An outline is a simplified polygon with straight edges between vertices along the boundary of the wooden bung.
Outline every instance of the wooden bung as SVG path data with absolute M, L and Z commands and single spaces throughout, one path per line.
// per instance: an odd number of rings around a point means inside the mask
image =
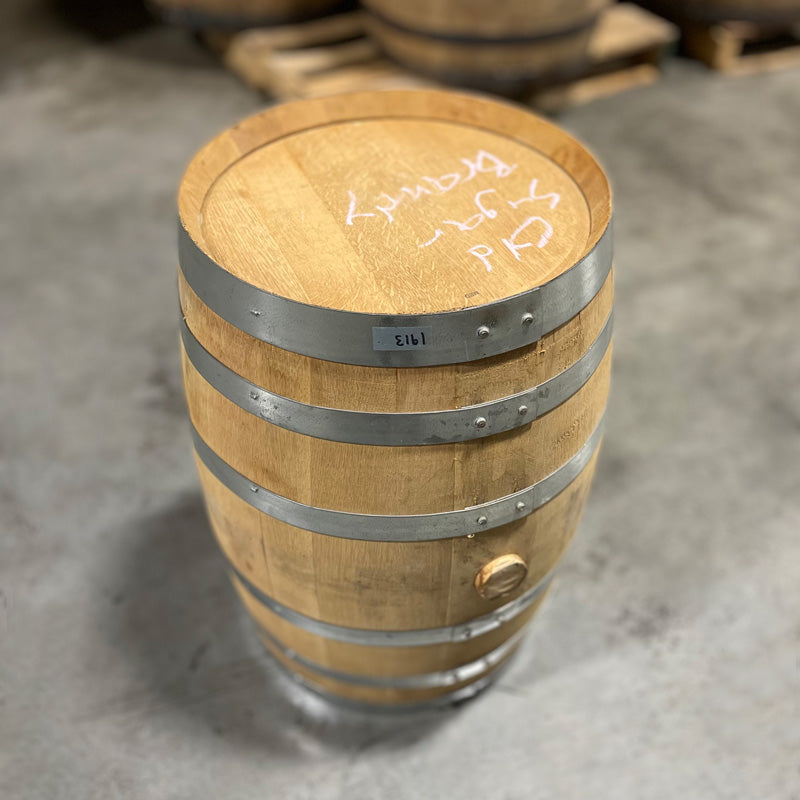
M 240 596 L 276 657 L 314 688 L 358 703 L 411 704 L 470 694 L 482 687 L 512 653 L 580 519 L 595 466 L 609 379 L 612 294 L 609 187 L 602 170 L 582 146 L 554 125 L 514 106 L 444 91 L 361 93 L 278 106 L 241 122 L 205 146 L 188 167 L 179 194 L 183 371 L 200 475 L 210 520 Z
M 478 0 L 408 0 L 400 4 L 394 0 L 362 0 L 367 12 L 368 29 L 388 55 L 411 69 L 453 84 L 513 92 L 523 90 L 533 82 L 577 73 L 585 60 L 590 38 L 598 16 L 610 4 L 610 0 L 542 0 L 534 3 L 529 0 L 499 0 L 489 3 Z
M 524 560 L 518 554 L 507 554 L 494 559 L 482 567 L 476 576 L 474 582 L 476 590 L 480 596 L 486 599 L 491 599 L 505 595 L 512 591 L 520 584 L 527 574 L 528 568 Z

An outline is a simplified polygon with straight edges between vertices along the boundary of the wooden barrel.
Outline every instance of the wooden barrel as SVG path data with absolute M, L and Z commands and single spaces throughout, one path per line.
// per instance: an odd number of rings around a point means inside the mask
M 790 24 L 800 22 L 800 0 L 644 0 L 642 4 L 673 19 L 710 23 L 726 21 L 748 21 L 769 24 Z
M 170 23 L 196 30 L 234 30 L 300 22 L 348 9 L 354 5 L 354 0 L 148 0 L 148 3 L 161 18 Z
M 510 105 L 444 91 L 359 93 L 275 107 L 242 122 L 206 145 L 189 166 L 180 190 L 180 290 L 185 388 L 208 514 L 238 591 L 273 655 L 312 687 L 352 702 L 391 705 L 443 702 L 468 695 L 486 684 L 514 649 L 578 523 L 594 469 L 608 390 L 612 297 L 609 185 L 600 167 L 581 145 L 551 123 Z
M 370 32 L 392 58 L 412 69 L 452 84 L 514 92 L 537 80 L 567 75 L 580 70 L 597 17 L 611 0 L 578 0 L 535 2 L 528 0 L 436 0 L 409 0 L 399 3 L 394 0 L 362 0 L 369 13 L 368 22 Z

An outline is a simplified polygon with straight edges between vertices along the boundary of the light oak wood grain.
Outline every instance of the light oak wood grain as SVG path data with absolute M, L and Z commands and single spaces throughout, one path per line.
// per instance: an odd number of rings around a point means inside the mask
M 254 585 L 282 604 L 308 616 L 334 624 L 379 630 L 409 630 L 456 625 L 493 611 L 538 584 L 555 567 L 577 528 L 595 468 L 595 459 L 569 487 L 527 518 L 474 535 L 426 542 L 388 543 L 344 539 L 308 532 L 265 516 L 225 488 L 199 464 L 208 512 L 217 539 L 228 560 Z M 499 555 L 514 551 L 529 564 L 528 574 L 512 593 L 499 598 L 482 599 L 474 590 L 474 578 L 483 567 Z
M 181 220 L 195 242 L 232 274 L 269 292 L 347 312 L 436 312 L 504 299 L 559 275 L 592 249 L 609 220 L 610 200 L 606 178 L 586 150 L 554 126 L 511 106 L 436 91 L 353 96 L 279 107 L 240 123 L 203 149 L 189 167 L 180 194 Z M 577 528 L 596 464 L 596 453 L 580 475 L 549 503 L 514 523 L 454 539 L 393 543 L 344 539 L 303 530 L 261 513 L 227 489 L 198 461 L 209 518 L 222 551 L 242 576 L 285 607 L 329 624 L 379 631 L 414 630 L 463 624 L 494 610 L 537 585 L 554 568 Z M 574 395 L 544 415 L 512 431 L 461 443 L 407 447 L 358 445 L 318 439 L 283 429 L 241 409 L 208 384 L 184 355 L 184 379 L 191 422 L 213 451 L 252 482 L 303 504 L 364 514 L 401 515 L 457 511 L 511 494 L 544 479 L 577 453 L 602 420 L 608 392 L 611 348 L 596 371 Z M 308 404 L 371 412 L 443 411 L 502 398 L 546 381 L 583 357 L 612 312 L 613 278 L 611 274 L 597 296 L 573 318 L 532 345 L 466 364 L 397 369 L 337 364 L 285 351 L 249 336 L 218 317 L 180 277 L 181 309 L 193 334 L 216 358 L 264 389 Z M 233 580 L 251 616 L 282 646 L 325 668 L 364 675 L 410 675 L 450 669 L 489 653 L 525 624 L 539 603 L 488 634 L 463 642 L 409 648 L 356 646 L 311 634 L 270 611 Z M 463 249 L 477 230 L 488 241 L 501 241 L 520 222 L 517 213 L 541 215 L 554 229 L 549 241 L 494 260 L 491 270 Z M 490 561 L 514 553 L 528 566 L 516 587 L 510 582 L 499 591 L 476 592 L 476 578 Z M 308 673 L 309 678 L 344 696 L 389 703 L 436 696 L 454 686 L 424 692 L 364 689 Z M 460 174 L 451 191 L 412 194 L 386 214 L 390 188 L 417 187 L 425 175 L 446 176 Z M 420 239 L 444 219 L 464 220 L 484 214 L 471 231 L 449 230 L 440 238 L 447 248 L 419 247 Z M 349 219 L 348 192 L 373 200 L 373 217 Z M 487 171 L 470 170 L 480 152 L 492 154 Z M 487 205 L 476 205 L 475 194 L 482 193 Z M 509 207 L 507 198 L 525 201 Z
M 404 447 L 360 445 L 313 438 L 273 425 L 240 408 L 210 386 L 184 357 L 184 380 L 191 419 L 200 436 L 217 455 L 252 482 L 297 502 L 328 509 L 371 514 L 424 514 L 463 509 L 509 495 L 543 480 L 576 454 L 599 423 L 606 405 L 611 355 L 609 350 L 595 373 L 578 392 L 555 409 L 524 426 L 486 438 L 450 444 Z
M 350 259 L 342 268 L 348 276 L 358 267 L 356 286 L 336 277 L 321 300 L 323 306 L 345 310 L 394 313 L 432 312 L 478 305 L 537 284 L 530 271 L 544 269 L 543 275 L 559 274 L 571 265 L 566 255 L 572 245 L 554 248 L 555 258 L 548 256 L 548 248 L 537 249 L 535 259 L 506 258 L 500 243 L 497 249 L 508 268 L 490 273 L 497 286 L 477 300 L 465 296 L 474 291 L 479 271 L 464 273 L 459 264 L 451 282 L 446 275 L 431 269 L 421 277 L 414 272 L 419 263 L 409 233 L 390 235 L 405 247 L 379 266 L 400 290 L 390 299 L 382 289 L 368 307 L 359 307 L 360 281 L 374 282 L 372 249 L 384 246 L 385 216 L 372 208 L 377 217 L 356 219 L 352 226 L 346 225 L 349 190 L 364 186 L 369 198 L 407 188 L 415 190 L 414 178 L 426 177 L 399 160 L 387 173 L 384 164 L 396 160 L 391 146 L 412 137 L 424 155 L 429 131 L 435 136 L 445 122 L 448 130 L 478 146 L 508 143 L 510 157 L 520 152 L 516 145 L 523 145 L 530 162 L 524 161 L 507 179 L 518 180 L 522 175 L 521 188 L 529 187 L 541 167 L 564 179 L 565 207 L 583 252 L 588 252 L 605 230 L 611 213 L 609 186 L 602 169 L 585 149 L 552 123 L 507 104 L 441 91 L 356 93 L 283 105 L 245 120 L 215 139 L 198 153 L 185 174 L 179 196 L 181 220 L 194 241 L 210 255 L 219 246 L 229 257 L 223 268 L 272 292 L 285 287 L 315 297 L 316 269 L 335 270 L 342 252 Z M 205 213 L 211 213 L 208 197 L 219 178 L 228 172 L 239 173 L 236 165 L 285 138 L 302 143 L 304 131 L 318 139 L 318 127 L 340 128 L 353 136 L 352 150 L 348 139 L 330 167 L 331 176 L 341 176 L 339 162 L 347 164 L 354 183 L 330 187 L 322 175 L 326 167 L 308 158 L 317 182 L 282 191 L 287 209 L 303 209 L 302 201 L 317 193 L 332 207 L 318 216 L 295 216 L 302 224 L 303 233 L 313 238 L 316 225 L 330 226 L 333 220 L 340 229 L 331 245 L 335 256 L 301 241 L 294 235 L 283 250 L 285 219 L 263 226 L 264 246 L 276 256 L 275 275 L 265 265 L 259 247 L 248 243 L 241 256 L 232 257 L 219 237 L 223 207 L 215 208 L 208 240 Z M 250 242 L 246 224 L 254 219 L 263 224 L 258 210 L 262 203 L 273 203 L 271 177 L 263 175 L 248 204 L 239 203 L 236 186 L 226 182 L 226 190 L 215 198 L 221 205 L 231 201 L 231 212 L 221 237 Z M 432 200 L 457 203 L 434 206 L 460 222 L 454 208 L 474 211 L 474 194 L 468 191 L 480 176 Z M 440 221 L 436 214 L 420 214 L 420 205 L 403 200 L 397 210 L 411 213 L 409 224 L 418 228 L 415 245 Z M 433 178 L 468 170 L 460 159 L 474 159 L 475 151 L 447 150 L 448 160 Z M 375 131 L 373 118 L 395 136 L 382 150 L 359 134 L 357 120 L 364 117 L 361 132 Z M 382 226 L 356 238 L 357 259 L 341 242 L 354 234 L 355 222 Z M 389 173 L 398 180 L 390 186 L 368 177 L 375 168 L 382 179 Z M 507 206 L 502 217 L 512 223 L 518 219 Z M 402 151 L 427 166 L 427 157 Z M 394 127 L 394 122 L 414 120 L 416 125 Z M 429 259 L 436 264 L 442 256 L 434 249 Z M 505 192 L 502 177 L 492 184 Z M 558 190 L 541 184 L 537 192 Z M 418 297 L 423 282 L 430 293 Z M 579 190 L 583 200 L 574 200 L 574 188 Z M 409 302 L 408 291 L 420 305 Z M 459 286 L 460 298 L 451 285 Z M 424 194 L 421 203 L 432 199 Z
M 209 189 L 201 206 L 203 238 L 213 259 L 250 284 L 305 303 L 368 313 L 429 313 L 485 304 L 514 295 L 557 276 L 585 250 L 591 223 L 580 187 L 552 160 L 509 138 L 457 123 L 408 120 L 345 121 L 281 139 L 243 156 L 220 175 Z M 554 209 L 549 201 L 539 202 L 555 232 L 545 247 L 523 260 L 501 243 L 532 215 L 532 202 L 514 208 L 508 204 L 527 197 L 533 179 L 539 196 L 557 191 L 560 200 Z M 469 250 L 478 246 L 492 249 L 491 270 Z M 536 222 L 520 241 L 538 242 L 545 228 Z M 480 215 L 479 202 L 487 209 L 484 220 L 472 230 L 459 230 Z M 424 247 L 440 231 L 438 240 Z

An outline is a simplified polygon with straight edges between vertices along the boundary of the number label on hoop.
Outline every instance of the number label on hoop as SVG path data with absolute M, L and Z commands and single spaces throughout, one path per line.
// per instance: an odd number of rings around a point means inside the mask
M 414 350 L 424 349 L 431 343 L 432 335 L 432 330 L 430 326 L 422 327 L 373 327 L 373 349 L 377 351 Z

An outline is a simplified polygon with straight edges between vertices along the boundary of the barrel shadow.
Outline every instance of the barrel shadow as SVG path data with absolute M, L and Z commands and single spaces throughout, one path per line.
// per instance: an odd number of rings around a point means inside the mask
M 224 562 L 211 533 L 199 492 L 182 496 L 171 507 L 127 525 L 116 540 L 125 544 L 107 567 L 115 593 L 99 611 L 98 625 L 101 636 L 117 650 L 119 660 L 135 677 L 126 684 L 141 687 L 105 701 L 101 713 L 133 715 L 183 714 L 196 722 L 198 736 L 213 736 L 292 757 L 319 746 L 350 753 L 390 742 L 395 747 L 418 741 L 454 716 L 454 709 L 410 713 L 364 712 L 340 707 L 295 684 L 264 650 L 229 581 Z

